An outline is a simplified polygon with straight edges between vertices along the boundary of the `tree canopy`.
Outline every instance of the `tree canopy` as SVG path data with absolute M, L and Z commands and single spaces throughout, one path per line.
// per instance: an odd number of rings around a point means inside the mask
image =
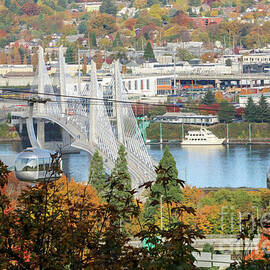
M 97 151 L 96 151 L 93 156 L 90 163 L 89 176 L 89 184 L 90 184 L 94 187 L 95 187 L 100 197 L 103 197 L 105 193 L 106 183 L 106 175 L 105 170 L 103 164 L 103 160 L 102 158 Z
M 166 146 L 164 151 L 163 156 L 159 163 L 159 167 L 163 169 L 158 171 L 157 178 L 156 182 L 153 184 L 150 198 L 147 203 L 146 208 L 146 212 L 145 214 L 147 219 L 153 219 L 158 210 L 160 206 L 158 203 L 153 205 L 153 201 L 157 201 L 161 200 L 161 195 L 165 200 L 165 196 L 170 202 L 174 202 L 176 203 L 181 201 L 182 197 L 181 192 L 181 188 L 177 181 L 178 177 L 178 171 L 176 167 L 176 163 L 170 151 L 168 146 Z M 172 180 L 168 184 L 164 185 L 163 179 L 167 178 L 168 177 Z
M 220 122 L 231 123 L 233 118 L 234 118 L 234 109 L 233 105 L 229 104 L 226 100 L 223 100 L 220 104 L 219 112 L 218 113 L 219 120 Z
M 115 4 L 110 0 L 103 0 L 101 5 L 100 8 L 100 12 L 103 13 L 112 14 L 110 15 L 116 16 L 117 10 L 117 8 Z
M 155 57 L 152 46 L 150 42 L 147 42 L 147 44 L 144 50 L 144 58 L 149 61 L 151 60 L 155 60 Z
M 203 98 L 201 102 L 202 104 L 209 105 L 216 103 L 215 93 L 214 95 L 213 91 L 210 90 L 209 89 Z

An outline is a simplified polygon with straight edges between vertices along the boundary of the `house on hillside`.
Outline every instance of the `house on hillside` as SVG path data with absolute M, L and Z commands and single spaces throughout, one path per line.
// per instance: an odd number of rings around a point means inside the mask
M 192 20 L 194 29 L 195 28 L 204 28 L 209 26 L 210 25 L 218 24 L 222 22 L 223 20 L 223 18 L 221 17 L 193 17 Z
M 135 15 L 138 11 L 135 7 L 130 7 L 132 8 L 127 7 L 123 7 L 117 14 L 117 16 L 121 17 L 125 15 L 129 17 L 134 17 Z

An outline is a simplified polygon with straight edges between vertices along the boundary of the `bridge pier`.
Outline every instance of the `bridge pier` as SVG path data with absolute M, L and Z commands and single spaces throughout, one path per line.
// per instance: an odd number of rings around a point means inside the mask
M 63 148 L 70 148 L 71 146 L 71 138 L 69 134 L 66 130 L 62 128 L 61 131 L 62 134 Z
M 21 117 L 19 120 L 19 133 L 21 134 L 22 133 L 23 125 L 23 120 Z
M 43 120 L 39 119 L 37 121 L 37 140 L 41 148 L 44 148 L 45 144 L 45 124 Z

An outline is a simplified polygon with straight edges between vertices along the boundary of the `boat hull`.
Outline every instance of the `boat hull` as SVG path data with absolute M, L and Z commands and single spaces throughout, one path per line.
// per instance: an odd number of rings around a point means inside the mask
M 193 141 L 185 140 L 180 143 L 180 145 L 188 146 L 199 145 L 197 146 L 208 145 L 219 145 L 224 144 L 222 143 L 226 140 L 224 139 L 216 139 L 214 140 L 198 141 Z

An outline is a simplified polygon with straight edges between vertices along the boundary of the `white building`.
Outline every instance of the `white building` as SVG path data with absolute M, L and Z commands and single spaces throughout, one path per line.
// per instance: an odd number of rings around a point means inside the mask
M 259 53 L 255 54 L 250 54 L 246 56 L 243 56 L 243 64 L 253 64 L 266 63 L 270 63 L 270 54 L 268 53 Z
M 153 120 L 157 122 L 169 123 L 188 124 L 196 124 L 200 125 L 204 124 L 207 125 L 212 125 L 220 122 L 217 116 L 213 115 L 198 115 L 194 113 L 168 112 L 165 114 L 160 116 L 156 116 Z

